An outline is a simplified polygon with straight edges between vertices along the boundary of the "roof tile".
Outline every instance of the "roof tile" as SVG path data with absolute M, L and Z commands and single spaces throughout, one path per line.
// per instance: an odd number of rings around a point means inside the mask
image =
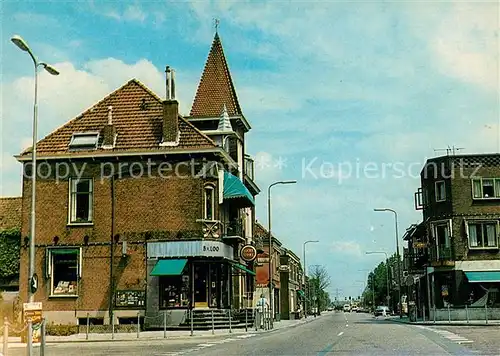
M 0 229 L 20 228 L 22 219 L 22 197 L 4 197 L 0 199 Z
M 75 153 L 79 154 L 105 151 L 112 152 L 159 150 L 170 151 L 188 149 L 199 149 L 216 147 L 215 143 L 208 137 L 179 115 L 179 122 L 180 138 L 178 146 L 172 146 L 160 147 L 162 137 L 163 121 L 163 108 L 162 100 L 138 80 L 132 79 L 121 87 L 107 96 L 80 115 L 53 132 L 37 143 L 37 155 L 65 155 Z M 101 148 L 102 140 L 102 134 L 100 137 L 97 150 L 85 151 L 70 151 L 68 146 L 73 133 L 93 131 L 101 132 L 108 121 L 108 106 L 113 106 L 112 121 L 116 128 L 117 136 L 115 147 L 111 150 L 105 150 Z M 30 155 L 31 147 L 22 153 L 22 155 Z M 140 108 L 143 101 L 146 105 L 146 109 Z
M 225 56 L 219 36 L 216 33 L 197 90 L 190 114 L 191 117 L 219 117 L 223 110 L 223 106 L 226 105 L 229 116 L 243 115 L 242 113 Z

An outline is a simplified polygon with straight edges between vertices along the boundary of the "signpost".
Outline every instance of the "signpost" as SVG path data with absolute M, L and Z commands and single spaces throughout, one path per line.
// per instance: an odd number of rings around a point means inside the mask
M 42 302 L 32 302 L 30 303 L 24 303 L 23 308 L 24 320 L 30 320 L 33 327 L 32 338 L 33 343 L 41 343 L 41 333 L 42 311 Z

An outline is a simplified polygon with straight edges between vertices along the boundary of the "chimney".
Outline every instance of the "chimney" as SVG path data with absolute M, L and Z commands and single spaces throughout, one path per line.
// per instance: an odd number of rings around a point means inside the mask
M 166 99 L 163 103 L 163 134 L 161 146 L 175 146 L 179 144 L 179 139 L 178 114 L 179 116 L 178 108 L 179 104 L 175 98 L 175 79 L 174 72 L 168 65 L 166 68 Z
M 103 139 L 102 148 L 105 149 L 112 149 L 114 146 L 116 135 L 116 129 L 114 125 L 112 119 L 113 121 L 112 115 L 113 107 L 109 105 L 108 110 L 108 122 L 105 126 L 103 130 Z

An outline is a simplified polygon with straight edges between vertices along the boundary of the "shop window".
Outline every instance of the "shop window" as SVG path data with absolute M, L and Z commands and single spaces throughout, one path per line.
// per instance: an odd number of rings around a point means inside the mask
M 70 186 L 69 223 L 92 223 L 93 215 L 93 179 L 70 179 Z
M 207 220 L 214 220 L 214 201 L 215 191 L 213 186 L 209 185 L 207 185 L 206 187 L 205 185 L 204 200 L 204 219 Z
M 50 280 L 50 296 L 78 296 L 78 283 L 81 276 L 81 268 L 82 264 L 81 259 L 81 252 L 79 248 L 55 248 L 47 250 L 46 264 L 47 276 Z
M 466 229 L 468 234 L 469 248 L 474 249 L 494 249 L 498 248 L 498 222 L 492 221 L 486 222 L 466 222 Z
M 160 277 L 160 307 L 164 309 L 165 308 L 184 308 L 189 306 L 189 290 L 190 292 L 189 283 L 190 278 L 187 272 L 180 276 L 164 276 Z

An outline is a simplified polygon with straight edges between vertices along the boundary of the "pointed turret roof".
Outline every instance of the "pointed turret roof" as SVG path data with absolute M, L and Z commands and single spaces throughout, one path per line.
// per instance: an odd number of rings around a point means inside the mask
M 219 117 L 225 104 L 229 116 L 243 115 L 242 113 L 225 56 L 219 35 L 216 32 L 197 90 L 190 114 L 191 117 Z
M 222 115 L 220 115 L 218 127 L 218 131 L 225 132 L 232 131 L 232 128 L 226 105 L 224 103 Z

